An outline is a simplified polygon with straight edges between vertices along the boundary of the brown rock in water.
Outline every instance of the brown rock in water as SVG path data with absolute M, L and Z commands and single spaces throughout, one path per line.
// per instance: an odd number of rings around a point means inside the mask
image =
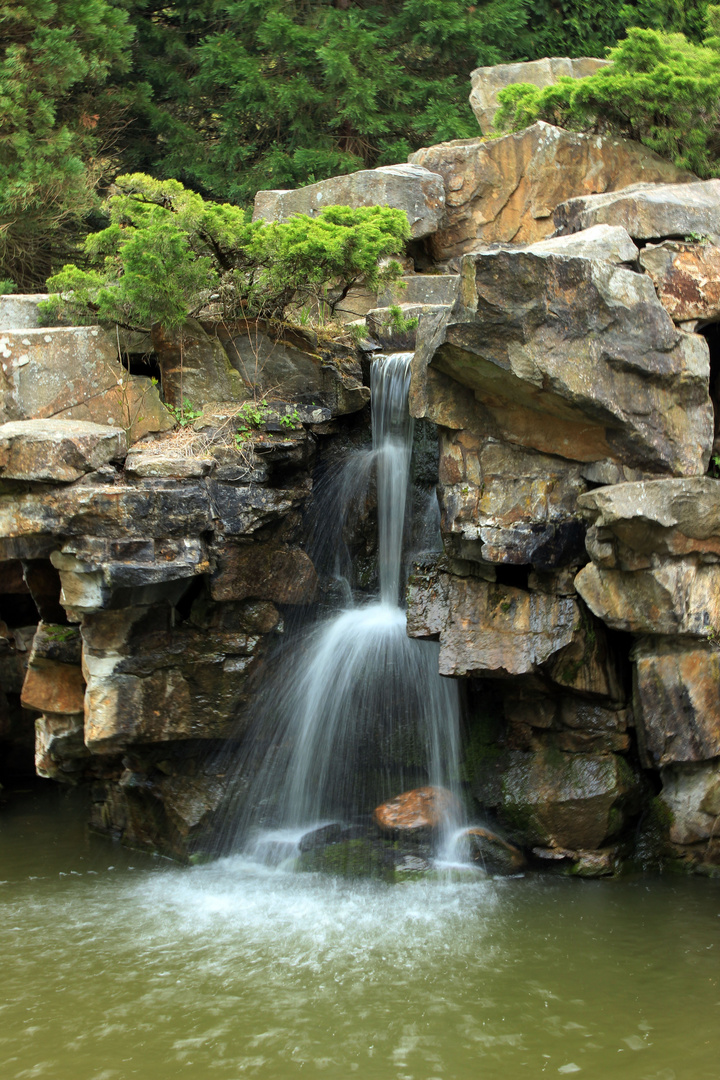
M 693 174 L 683 172 L 638 143 L 571 132 L 540 121 L 520 132 L 495 139 L 457 140 L 418 150 L 408 160 L 441 175 L 445 182 L 445 213 L 439 228 L 428 241 L 438 263 L 476 249 L 482 244 L 498 242 L 528 244 L 549 236 L 554 231 L 553 213 L 558 205 L 576 196 L 621 189 L 639 181 L 677 184 L 695 179 Z
M 454 795 L 446 789 L 435 786 L 425 786 L 402 794 L 376 808 L 373 815 L 374 822 L 383 830 L 411 833 L 421 830 L 437 829 L 446 821 L 459 813 L 459 805 Z
M 471 858 L 490 873 L 501 874 L 512 874 L 517 872 L 525 866 L 525 858 L 520 849 L 506 841 L 496 834 L 485 828 L 475 826 L 468 828 L 461 836 L 459 841 L 466 840 L 470 848 Z

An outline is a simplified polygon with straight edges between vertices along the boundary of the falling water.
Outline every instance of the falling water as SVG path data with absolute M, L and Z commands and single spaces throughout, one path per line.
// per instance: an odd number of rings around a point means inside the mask
M 246 773 L 253 774 L 240 823 L 241 843 L 262 828 L 275 846 L 292 845 L 303 832 L 324 821 L 366 822 L 377 804 L 410 788 L 429 783 L 452 789 L 456 786 L 458 743 L 458 701 L 456 684 L 438 675 L 438 644 L 409 639 L 400 599 L 403 545 L 413 429 L 407 403 L 412 353 L 377 358 L 371 372 L 373 450 L 370 458 L 377 475 L 379 594 L 377 601 L 342 610 L 311 631 L 291 654 L 282 658 L 261 709 L 262 735 L 251 740 L 262 752 L 262 761 L 246 762 Z

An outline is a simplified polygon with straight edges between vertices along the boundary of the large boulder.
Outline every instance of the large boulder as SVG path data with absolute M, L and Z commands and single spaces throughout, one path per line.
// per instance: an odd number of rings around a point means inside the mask
M 486 244 L 496 242 L 531 243 L 549 236 L 554 230 L 553 215 L 557 206 L 574 196 L 617 190 L 640 181 L 655 183 L 679 183 L 696 179 L 637 143 L 571 132 L 540 121 L 523 131 L 492 140 L 458 140 L 418 150 L 408 160 L 441 175 L 445 184 L 445 215 L 429 242 L 435 260 L 440 263 Z
M 648 240 L 670 238 L 706 237 L 716 242 L 720 240 L 720 179 L 700 181 L 687 177 L 677 177 L 681 182 L 660 182 L 668 178 L 642 177 L 645 182 L 627 185 L 617 184 L 599 194 L 581 193 L 557 205 L 554 217 L 555 225 L 560 233 L 571 233 L 600 224 L 623 226 L 633 239 Z
M 166 331 L 157 324 L 152 330 L 152 343 L 161 369 L 163 393 L 166 402 L 177 408 L 183 406 L 186 400 L 197 409 L 210 402 L 242 401 L 251 396 L 251 389 L 232 366 L 220 341 L 215 337 L 210 336 L 196 320 L 189 320 L 180 330 Z
M 373 819 L 382 831 L 404 835 L 420 833 L 440 828 L 459 819 L 460 807 L 457 798 L 447 789 L 437 786 L 427 786 L 405 792 L 379 806 L 374 810 Z
M 127 432 L 129 441 L 134 442 L 148 433 L 168 430 L 174 426 L 174 419 L 160 401 L 158 390 L 149 378 L 130 375 L 118 360 L 117 344 L 100 327 L 32 329 L 0 333 L 0 422 L 50 418 L 84 421 L 119 428 Z
M 482 806 L 493 808 L 511 831 L 512 838 L 528 846 L 536 844 L 573 851 L 597 849 L 620 832 L 634 801 L 636 781 L 625 761 L 615 754 L 566 754 L 548 750 L 535 752 L 510 751 L 487 759 L 474 781 L 473 793 Z
M 635 669 L 634 709 L 638 725 L 639 740 L 647 768 L 657 768 L 672 764 L 704 761 L 720 757 L 720 652 L 716 643 L 644 638 L 634 647 Z
M 48 300 L 48 296 L 45 292 L 40 294 L 10 294 L 0 296 L 0 331 L 29 329 L 41 326 L 41 319 L 38 308 L 39 303 Z
M 470 105 L 483 133 L 487 135 L 492 133 L 495 115 L 499 107 L 497 98 L 500 91 L 513 84 L 526 83 L 542 88 L 553 85 L 561 78 L 584 78 L 611 64 L 607 60 L 585 57 L 576 58 L 552 57 L 532 61 L 481 67 L 471 73 Z
M 680 323 L 695 320 L 702 323 L 718 321 L 720 317 L 720 248 L 716 244 L 675 241 L 666 240 L 659 244 L 646 244 L 639 256 L 641 265 L 651 277 L 661 301 L 673 320 Z
M 669 837 L 672 843 L 679 845 L 702 844 L 699 852 L 700 860 L 708 853 L 708 842 L 714 840 L 717 854 L 717 839 L 720 834 L 720 761 L 716 760 L 699 765 L 670 767 L 662 770 L 663 787 L 660 797 L 670 814 Z
M 120 461 L 125 457 L 127 446 L 126 433 L 120 429 L 88 422 L 60 419 L 12 421 L 0 426 L 0 478 L 6 479 L 53 482 L 70 482 L 112 461 Z
M 295 190 L 259 191 L 256 196 L 253 220 L 263 219 L 282 222 L 297 214 L 317 215 L 323 208 L 333 205 L 344 205 L 352 207 L 386 206 L 403 210 L 407 214 L 413 238 L 418 239 L 433 233 L 438 227 L 444 208 L 445 196 L 442 178 L 422 166 L 401 164 L 360 171 L 348 175 L 335 177 Z
M 650 279 L 604 260 L 530 250 L 488 250 L 463 257 L 461 298 L 448 316 L 425 322 L 414 362 L 410 399 L 412 412 L 448 427 L 488 429 L 505 441 L 571 460 L 592 463 L 610 462 L 655 474 L 697 475 L 706 472 L 713 440 L 713 413 L 709 393 L 709 350 L 703 337 L 678 331 L 659 301 Z M 461 386 L 463 393 L 449 392 L 449 380 Z M 451 377 L 437 381 L 436 374 Z
M 311 559 L 303 550 L 272 544 L 234 543 L 225 541 L 214 548 L 215 567 L 210 586 L 212 598 L 219 601 L 242 600 L 249 598 L 267 600 L 283 604 L 309 604 L 314 600 L 317 584 L 317 575 Z

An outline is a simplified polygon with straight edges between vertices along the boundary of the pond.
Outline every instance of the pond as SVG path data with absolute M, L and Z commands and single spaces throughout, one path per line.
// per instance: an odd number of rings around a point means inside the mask
M 121 848 L 86 832 L 83 799 L 49 786 L 14 795 L 0 812 L 0 1076 L 5 1080 L 46 1077 L 56 1080 L 165 1080 L 235 1080 L 243 1076 L 275 1080 L 311 1075 L 336 1080 L 355 1073 L 366 1080 L 501 1080 L 574 1075 L 586 1080 L 718 1080 L 720 1065 L 720 884 L 671 876 L 588 881 L 535 876 L 464 883 L 361 884 L 271 870 L 237 857 L 187 869 Z

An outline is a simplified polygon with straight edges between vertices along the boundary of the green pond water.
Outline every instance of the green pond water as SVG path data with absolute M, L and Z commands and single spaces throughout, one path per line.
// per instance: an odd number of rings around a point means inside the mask
M 505 1080 L 576 1075 L 582 1080 L 716 1080 L 720 1075 L 720 884 L 708 880 L 649 877 L 618 881 L 583 881 L 536 877 L 453 885 L 359 886 L 315 876 L 270 872 L 236 857 L 189 870 L 122 849 L 85 831 L 82 803 L 48 788 L 15 797 L 0 810 L 0 1080 L 42 1077 L 62 1080 L 287 1078 L 309 1076 L 374 1080 Z

